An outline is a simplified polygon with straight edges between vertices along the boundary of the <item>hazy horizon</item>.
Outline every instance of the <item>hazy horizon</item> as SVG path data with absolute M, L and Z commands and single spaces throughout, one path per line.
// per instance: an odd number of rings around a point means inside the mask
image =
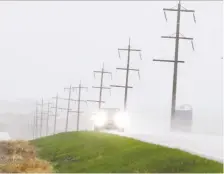
M 113 79 L 105 75 L 104 85 L 108 86 L 113 84 L 124 85 L 126 74 L 122 71 L 116 71 L 116 67 L 125 67 L 127 52 L 121 52 L 121 60 L 118 56 L 117 48 L 127 48 L 129 36 L 131 40 L 131 48 L 142 49 L 142 61 L 137 53 L 131 53 L 131 68 L 140 68 L 140 81 L 137 73 L 131 72 L 129 79 L 130 85 L 134 87 L 128 91 L 128 110 L 132 116 L 133 128 L 147 131 L 150 126 L 161 126 L 169 121 L 170 115 L 173 69 L 173 63 L 152 62 L 153 58 L 164 59 L 173 59 L 175 43 L 173 39 L 162 39 L 161 36 L 169 36 L 175 33 L 176 27 L 176 12 L 167 12 L 168 21 L 166 23 L 162 8 L 171 8 L 177 5 L 177 1 L 140 1 L 121 2 L 113 1 L 103 2 L 57 1 L 45 2 L 41 1 L 23 2 L 0 2 L 0 12 L 0 58 L 1 62 L 0 67 L 0 113 L 10 112 L 28 114 L 35 111 L 35 101 L 48 100 L 57 95 L 68 98 L 68 93 L 63 90 L 70 85 L 77 86 L 81 80 L 84 86 L 89 87 L 89 92 L 82 91 L 82 99 L 91 100 L 98 100 L 99 89 L 92 89 L 92 85 L 99 86 L 100 77 L 97 73 L 95 80 L 92 71 L 101 70 L 103 62 L 106 70 L 113 72 Z M 222 132 L 223 121 L 222 108 L 222 81 L 221 70 L 223 45 L 222 41 L 223 35 L 223 9 L 221 1 L 183 1 L 182 6 L 190 10 L 195 10 L 196 24 L 191 13 L 181 13 L 180 32 L 186 37 L 194 37 L 195 51 L 192 51 L 191 42 L 184 40 L 180 40 L 179 60 L 184 60 L 185 64 L 179 64 L 177 90 L 177 106 L 184 104 L 189 104 L 193 106 L 193 113 L 194 125 L 202 131 L 209 132 Z M 114 88 L 110 94 L 108 90 L 103 90 L 103 98 L 106 102 L 105 107 L 114 107 L 123 108 L 124 89 Z M 82 122 L 84 128 L 89 126 L 89 114 L 97 108 L 97 104 L 89 103 L 88 107 L 82 103 L 82 110 L 86 113 Z M 75 116 L 71 117 L 71 127 L 75 128 Z M 66 102 L 60 101 L 60 107 L 67 107 Z M 73 91 L 72 98 L 77 98 L 77 94 Z M 78 105 L 72 105 L 74 111 Z M 32 116 L 27 122 L 32 122 Z M 62 128 L 65 124 L 61 120 Z

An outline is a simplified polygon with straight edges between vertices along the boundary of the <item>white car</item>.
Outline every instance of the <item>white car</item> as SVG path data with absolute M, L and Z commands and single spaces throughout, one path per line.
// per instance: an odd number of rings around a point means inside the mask
M 94 114 L 92 118 L 94 127 L 94 131 L 107 130 L 117 130 L 123 132 L 128 123 L 129 119 L 128 118 L 128 114 L 125 112 L 120 112 L 120 110 L 116 108 L 104 108 Z
M 192 130 L 193 118 L 193 109 L 191 105 L 185 104 L 183 105 L 182 105 L 178 107 L 177 108 L 175 112 L 175 114 L 173 118 L 171 120 L 171 126 L 172 130 L 180 131 L 189 132 Z

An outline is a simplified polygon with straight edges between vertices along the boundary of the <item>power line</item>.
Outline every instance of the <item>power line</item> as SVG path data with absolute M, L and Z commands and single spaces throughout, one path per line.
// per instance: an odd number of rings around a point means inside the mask
M 166 62 L 170 62 L 174 63 L 173 83 L 172 96 L 171 113 L 171 118 L 172 120 L 175 114 L 176 104 L 176 97 L 177 79 L 178 67 L 178 63 L 184 63 L 184 61 L 180 61 L 178 60 L 179 46 L 179 40 L 182 39 L 187 40 L 191 40 L 192 48 L 194 51 L 193 38 L 188 37 L 184 37 L 180 32 L 180 18 L 181 12 L 191 12 L 193 13 L 193 17 L 196 24 L 196 21 L 194 13 L 196 11 L 192 10 L 188 10 L 185 8 L 181 6 L 180 0 L 179 0 L 178 4 L 178 8 L 177 9 L 173 8 L 168 9 L 166 8 L 162 9 L 164 10 L 164 15 L 167 22 L 166 11 L 173 11 L 177 12 L 176 32 L 176 36 L 162 36 L 162 38 L 175 39 L 175 60 L 169 60 L 153 59 L 153 61 Z M 182 7 L 183 9 L 180 8 Z M 183 36 L 180 36 L 181 35 Z
M 71 112 L 75 112 L 71 110 L 70 107 L 70 103 L 71 101 L 75 101 L 76 103 L 76 100 L 72 99 L 71 98 L 71 93 L 70 89 L 72 90 L 72 87 L 70 86 L 71 88 L 66 88 L 64 89 L 69 89 L 69 97 L 68 99 L 64 98 L 59 98 L 58 93 L 55 98 L 54 96 L 53 99 L 56 99 L 56 106 L 51 108 L 55 108 L 55 111 L 54 118 L 55 116 L 54 121 L 54 135 L 56 132 L 56 125 L 57 113 L 58 109 L 62 110 L 66 110 L 67 112 L 66 123 L 65 130 L 67 133 L 68 127 L 68 121 L 69 113 Z M 68 102 L 68 106 L 69 107 L 65 108 L 58 107 L 58 99 L 63 100 L 67 100 Z
M 46 126 L 46 136 L 48 136 L 49 122 L 49 116 L 53 116 L 51 115 L 50 114 L 50 105 L 53 103 L 48 103 L 48 109 L 47 113 Z
M 72 89 L 74 92 L 75 87 L 72 87 L 71 84 L 69 88 L 64 88 L 64 90 L 68 90 L 69 92 L 68 105 L 67 111 L 66 124 L 66 128 L 65 129 L 67 133 L 68 127 L 68 123 L 69 113 L 72 112 L 74 112 L 70 110 L 70 106 L 71 96 Z
M 80 111 L 80 102 L 85 102 L 87 105 L 87 101 L 85 100 L 81 100 L 81 91 L 82 89 L 86 89 L 88 92 L 88 87 L 85 87 L 81 85 L 81 80 L 80 83 L 78 87 L 73 87 L 73 89 L 78 89 L 78 99 L 76 101 L 78 102 L 78 106 L 77 111 L 73 111 L 77 113 L 77 131 L 79 131 L 79 123 L 80 113 L 83 113 L 83 111 Z
M 34 116 L 34 121 L 35 119 L 34 123 L 34 127 L 33 125 L 34 131 L 34 136 L 33 134 L 34 139 L 38 137 L 38 106 L 36 101 L 36 108 Z
M 55 109 L 54 122 L 54 130 L 53 134 L 57 133 L 56 132 L 56 124 L 57 118 L 58 104 L 58 95 L 57 93 L 56 97 L 52 97 L 56 99 Z M 52 108 L 53 108 L 53 107 L 52 106 Z
M 141 50 L 137 49 L 131 49 L 130 41 L 130 37 L 129 39 L 129 44 L 127 49 L 118 49 L 119 56 L 120 58 L 120 51 L 128 51 L 127 67 L 125 68 L 117 68 L 115 69 L 121 70 L 125 70 L 126 72 L 126 77 L 125 86 L 117 85 L 111 85 L 111 87 L 116 87 L 125 88 L 124 101 L 124 111 L 126 111 L 127 107 L 127 100 L 128 92 L 128 88 L 134 88 L 130 86 L 128 86 L 129 76 L 129 71 L 137 71 L 139 75 L 139 79 L 140 77 L 140 73 L 139 69 L 136 69 L 130 68 L 130 55 L 131 51 L 134 51 L 139 52 L 140 58 L 141 60 Z
M 34 113 L 33 122 L 33 127 L 32 125 L 33 129 L 33 139 L 35 139 L 36 133 L 36 113 Z
M 64 90 L 68 89 L 69 91 L 68 105 L 67 112 L 66 122 L 66 126 L 65 130 L 67 133 L 68 125 L 68 120 L 70 107 L 70 103 L 71 93 L 72 87 L 71 84 L 69 88 L 65 88 Z
M 40 115 L 41 113 L 40 120 L 40 128 L 39 133 L 41 138 L 42 131 L 42 127 L 43 115 L 43 108 L 44 102 L 43 104 L 43 99 L 42 97 L 41 104 L 37 104 L 37 105 L 41 106 L 41 111 Z
M 34 129 L 36 129 L 35 133 L 36 135 L 34 136 L 38 137 L 38 120 L 39 122 L 38 115 L 38 106 L 36 102 L 36 114 L 35 112 L 36 118 L 36 128 Z
M 97 86 L 93 86 L 92 88 L 96 88 L 100 89 L 99 96 L 99 100 L 86 100 L 89 102 L 96 102 L 100 105 L 98 106 L 100 110 L 101 108 L 101 104 L 106 102 L 104 101 L 102 101 L 102 95 L 103 89 L 107 89 L 112 90 L 110 89 L 112 88 L 103 86 L 104 73 L 105 74 L 110 74 L 112 80 L 112 73 L 107 71 L 104 71 L 104 63 L 101 70 L 102 71 L 93 71 L 94 75 L 94 79 L 95 78 L 95 74 L 98 73 L 100 73 L 101 77 L 100 86 L 96 87 Z
M 42 130 L 43 126 L 44 114 L 45 114 L 43 109 L 44 105 L 48 104 L 47 105 L 50 103 L 48 102 L 49 103 L 44 103 L 43 99 L 42 97 L 41 104 L 36 103 L 38 104 L 37 105 L 41 106 L 41 110 L 40 121 L 40 131 L 39 129 L 40 133 L 40 138 L 42 135 Z
M 44 119 L 43 116 L 45 113 L 42 111 L 43 112 L 38 112 L 41 111 L 42 110 L 42 102 L 41 103 L 41 104 L 38 104 L 38 102 L 36 102 L 36 106 L 35 117 L 35 127 L 34 125 L 35 131 L 35 136 L 36 138 L 41 136 L 41 131 L 42 123 Z M 39 111 L 38 105 L 39 107 L 40 105 L 41 109 Z

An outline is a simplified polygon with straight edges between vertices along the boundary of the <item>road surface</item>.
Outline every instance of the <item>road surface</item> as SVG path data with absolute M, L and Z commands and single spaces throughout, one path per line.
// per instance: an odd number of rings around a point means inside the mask
M 111 133 L 123 136 L 130 137 L 146 142 L 157 144 L 173 148 L 177 148 L 191 153 L 199 155 L 208 159 L 212 159 L 223 163 L 223 136 L 209 135 L 198 134 L 188 133 L 175 133 L 171 132 L 167 133 L 160 133 L 144 134 L 126 133 L 122 133 L 113 131 L 109 131 L 109 133 Z

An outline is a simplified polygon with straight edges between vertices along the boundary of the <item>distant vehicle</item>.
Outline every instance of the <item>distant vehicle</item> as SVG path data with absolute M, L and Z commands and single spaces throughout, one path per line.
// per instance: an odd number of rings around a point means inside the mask
M 185 104 L 180 106 L 178 106 L 180 107 L 176 109 L 175 117 L 178 117 L 184 120 L 191 120 L 192 118 L 193 113 L 193 109 L 191 105 Z
M 109 130 L 117 130 L 121 132 L 124 132 L 125 127 L 128 122 L 128 118 L 127 113 L 123 112 L 120 112 L 120 109 L 116 108 L 103 108 L 98 112 L 93 115 L 93 116 L 94 131 Z
M 191 131 L 192 127 L 193 114 L 193 110 L 192 106 L 188 104 L 185 104 L 180 106 L 176 109 L 175 114 L 171 121 L 171 126 L 173 130 L 186 131 L 188 132 Z

